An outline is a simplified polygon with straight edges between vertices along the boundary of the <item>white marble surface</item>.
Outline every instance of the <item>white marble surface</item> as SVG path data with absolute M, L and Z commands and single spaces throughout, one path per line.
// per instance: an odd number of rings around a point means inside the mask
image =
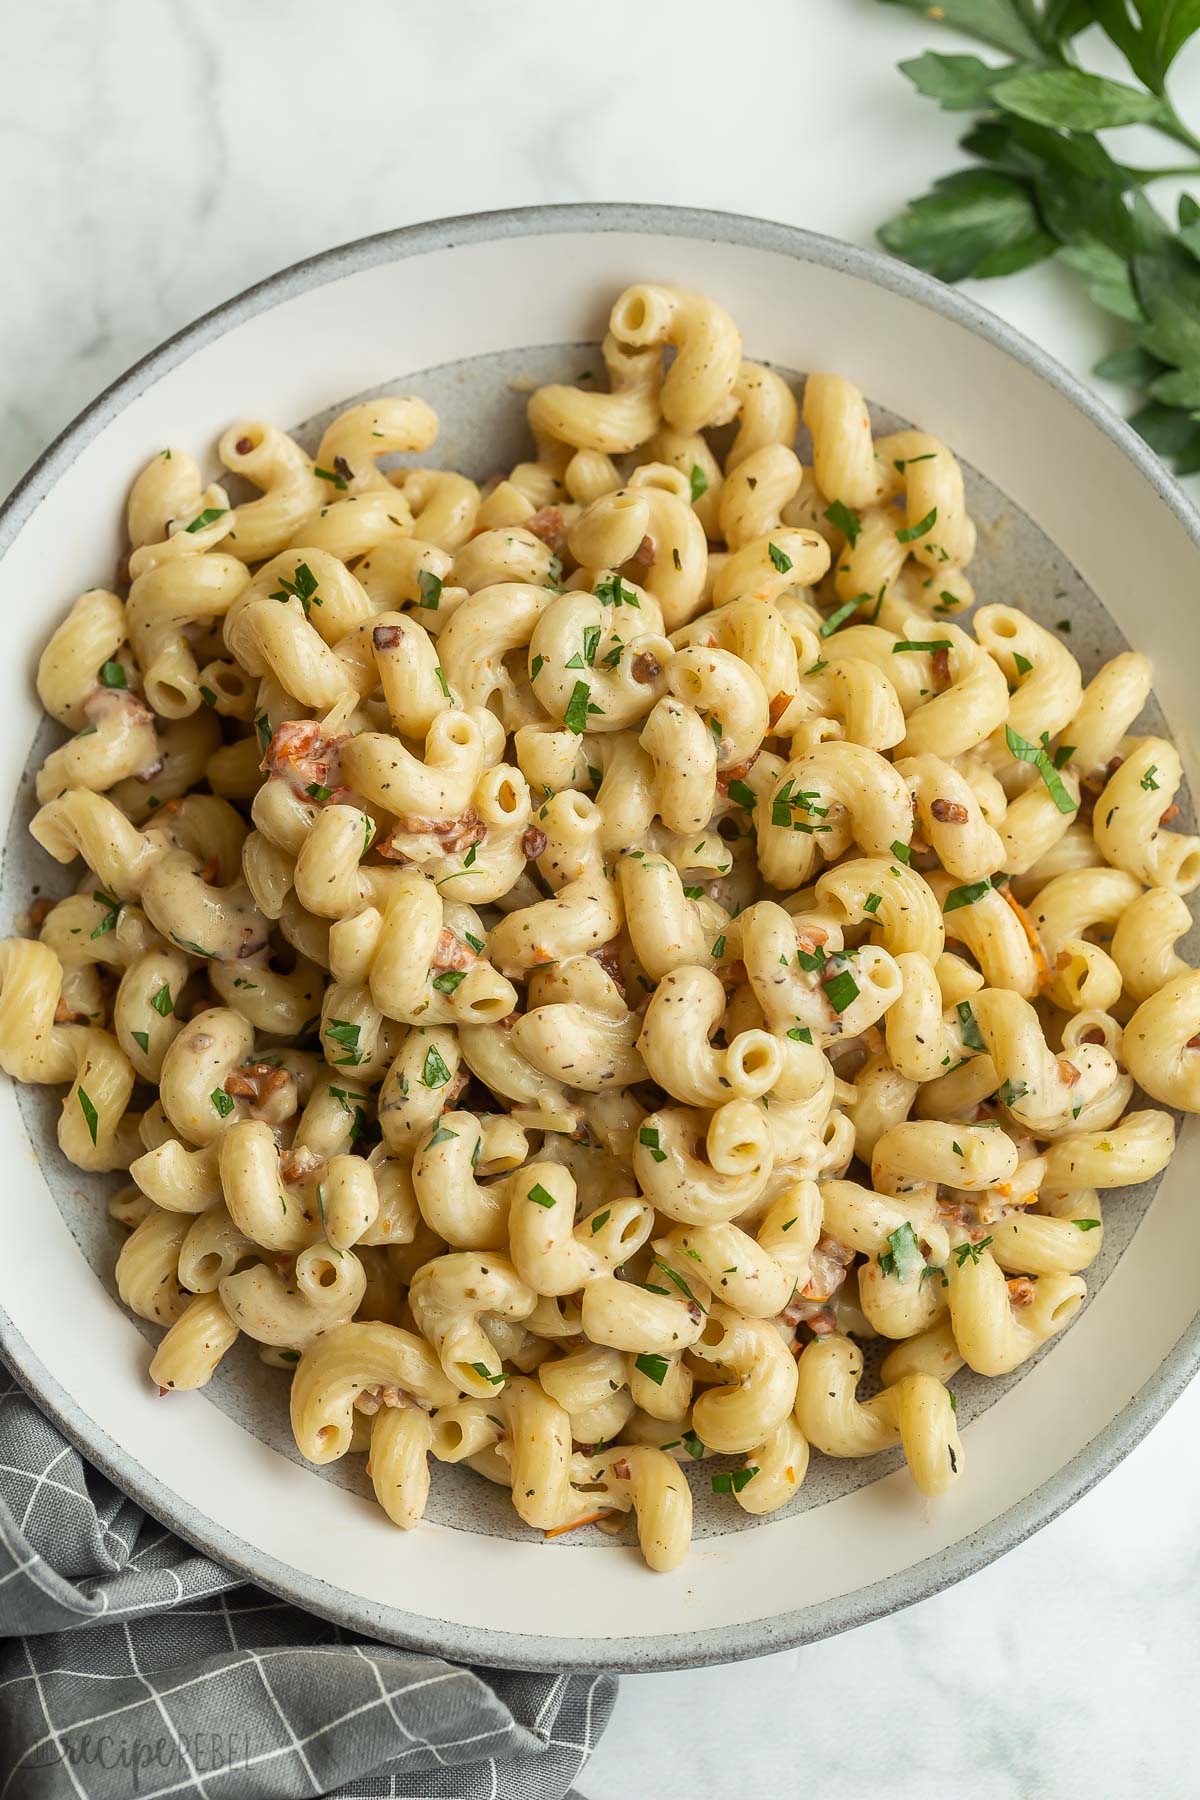
M 0 492 L 94 393 L 166 334 L 259 277 L 334 242 L 427 217 L 533 202 L 627 198 L 694 204 L 762 214 L 868 243 L 874 223 L 955 163 L 956 121 L 914 100 L 893 65 L 930 42 L 935 28 L 868 0 L 609 0 L 605 8 L 560 0 L 258 0 L 41 0 L 5 11 L 5 105 L 0 111 L 0 211 L 7 237 L 0 297 Z M 626 1680 L 613 1724 L 583 1784 L 591 1800 L 669 1800 L 750 1792 L 986 1800 L 1119 1800 L 1136 1792 L 1171 1800 L 1198 1792 L 1192 1724 L 1199 1670 L 1200 1389 L 1194 1389 L 1103 1486 L 997 1566 L 923 1605 L 812 1649 L 728 1668 Z M 1111 341 L 1105 320 L 1080 301 L 1071 278 L 1046 267 L 981 291 L 981 297 L 1082 374 Z M 1200 57 L 1188 58 L 1175 85 L 1185 111 L 1200 115 Z

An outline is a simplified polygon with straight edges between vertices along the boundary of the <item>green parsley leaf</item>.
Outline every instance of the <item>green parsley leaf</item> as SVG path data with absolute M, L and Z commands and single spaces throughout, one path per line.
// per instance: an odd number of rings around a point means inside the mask
M 605 1210 L 593 1216 L 590 1223 L 590 1230 L 592 1235 L 596 1235 L 608 1222 L 611 1216 L 611 1208 L 606 1208 Z
M 444 672 L 440 665 L 435 668 L 435 674 L 444 695 L 448 700 L 452 698 L 451 691 Z
M 1014 652 L 1013 655 L 1014 664 L 1019 675 L 1023 675 L 1028 674 L 1032 668 L 1032 663 L 1019 652 Z
M 812 1045 L 813 1041 L 810 1027 L 791 1027 L 786 1034 L 789 1039 Z
M 310 616 L 311 605 L 322 606 L 323 602 L 318 595 L 318 581 L 307 563 L 299 563 L 291 579 L 279 577 L 279 589 L 269 597 L 283 603 L 293 597 L 300 600 L 306 619 Z
M 115 929 L 123 903 L 101 890 L 95 890 L 92 896 L 93 901 L 107 909 L 105 915 L 90 934 L 91 939 L 95 940 L 111 932 Z
M 556 1205 L 554 1197 L 540 1184 L 535 1184 L 530 1190 L 527 1196 L 528 1200 L 544 1208 L 551 1209 Z
M 874 622 L 880 611 L 885 587 L 883 585 L 876 596 L 864 593 L 839 605 L 822 623 L 819 629 L 820 636 L 825 639 L 834 634 L 843 623 L 862 605 L 875 601 L 875 610 L 869 622 Z
M 419 606 L 429 610 L 438 610 L 444 585 L 443 580 L 431 571 L 426 569 L 420 569 L 417 576 L 417 583 L 419 594 Z
M 708 491 L 709 483 L 707 476 L 702 468 L 697 464 L 693 464 L 690 473 L 690 492 L 693 505 Z
M 686 1280 L 665 1262 L 660 1258 L 655 1257 L 654 1266 L 658 1267 L 684 1296 L 689 1302 L 700 1307 L 701 1311 L 708 1311 L 694 1294 Z
M 331 472 L 318 466 L 314 466 L 313 472 L 316 477 L 329 483 L 341 491 L 346 491 L 348 486 L 347 480 L 339 473 L 335 471 Z
M 949 650 L 953 648 L 950 640 L 941 639 L 924 641 L 899 640 L 892 647 L 892 653 L 924 652 L 933 654 L 943 649 Z
M 585 681 L 581 680 L 576 682 L 564 714 L 563 722 L 566 728 L 579 736 L 585 731 L 591 690 Z
M 149 1050 L 149 1034 L 145 1032 L 133 1030 L 130 1035 L 142 1050 L 144 1054 L 148 1054 Z
M 539 654 L 533 657 L 530 664 L 530 677 L 531 681 L 535 680 L 540 673 L 545 663 L 545 658 Z
M 759 1467 L 755 1465 L 728 1472 L 717 1473 L 712 1476 L 712 1492 L 717 1493 L 740 1493 L 759 1472 Z
M 604 605 L 613 605 L 617 607 L 624 605 L 640 610 L 640 600 L 632 589 L 624 585 L 619 574 L 614 574 L 599 582 L 594 589 L 594 597 Z
M 970 1003 L 966 1000 L 958 1003 L 956 1009 L 960 1027 L 960 1036 L 964 1046 L 982 1053 L 986 1051 L 986 1044 Z
M 150 999 L 150 1004 L 157 1013 L 163 1017 L 171 1016 L 174 1010 L 172 996 L 168 985 L 164 983 Z
M 469 1365 L 475 1373 L 494 1386 L 502 1385 L 507 1378 L 503 1372 L 497 1375 L 492 1373 L 483 1362 L 473 1362 Z
M 596 653 L 601 634 L 601 627 L 597 625 L 590 625 L 583 628 L 583 655 L 584 661 L 589 667 L 594 665 Z
M 227 1118 L 235 1109 L 235 1100 L 222 1089 L 217 1087 L 210 1095 L 210 1102 L 221 1118 Z
M 824 984 L 826 995 L 835 1012 L 839 1014 L 844 1013 L 861 991 L 849 969 L 838 972 Z
M 908 543 L 916 540 L 926 535 L 937 521 L 938 514 L 936 505 L 917 523 L 910 527 L 899 528 L 896 532 L 897 541 L 901 543 Z
M 469 932 L 464 932 L 464 938 L 469 947 L 478 955 L 483 956 L 485 949 L 485 941 L 476 937 Z
M 1029 763 L 1036 767 L 1060 813 L 1071 813 L 1077 811 L 1077 802 L 1071 798 L 1044 744 L 1040 746 L 1031 743 L 1014 731 L 1011 726 L 1005 725 L 1005 739 L 1010 752 L 1015 759 Z
M 658 1386 L 662 1386 L 669 1368 L 667 1357 L 659 1354 L 649 1353 L 638 1355 L 635 1359 L 635 1368 Z
M 466 972 L 448 969 L 433 978 L 432 985 L 435 990 L 448 995 L 453 993 L 466 978 Z
M 948 892 L 943 903 L 943 914 L 948 913 L 972 904 L 993 891 L 991 879 L 985 879 L 978 882 L 957 887 Z
M 210 525 L 228 512 L 229 508 L 209 508 L 202 511 L 185 529 L 188 534 L 196 533 Z
M 430 1046 L 425 1057 L 421 1079 L 424 1086 L 431 1089 L 435 1089 L 448 1083 L 451 1078 L 451 1072 L 435 1046 Z
M 897 860 L 906 865 L 911 863 L 911 847 L 897 840 L 891 844 L 891 853 Z
M 650 1150 L 651 1156 L 656 1162 L 661 1163 L 667 1159 L 667 1153 L 660 1148 L 660 1135 L 658 1129 L 644 1126 L 639 1130 L 639 1143 Z
M 339 1019 L 331 1019 L 325 1028 L 324 1035 L 339 1047 L 347 1052 L 346 1057 L 335 1059 L 335 1066 L 356 1066 L 363 1061 L 363 1054 L 359 1048 L 360 1028 L 357 1024 Z
M 1097 1219 L 1075 1219 L 1072 1222 L 1078 1230 L 1085 1232 L 1095 1229 L 1100 1228 L 1101 1221 Z
M 127 689 L 126 673 L 122 663 L 110 660 L 103 663 L 100 670 L 100 681 L 106 688 L 117 689 Z
M 334 790 L 317 782 L 312 782 L 305 789 L 306 794 L 321 803 L 331 798 Z
M 271 724 L 268 716 L 265 712 L 261 712 L 255 716 L 254 723 L 261 749 L 265 756 L 273 735 Z
M 837 529 L 843 533 L 852 548 L 856 545 L 862 527 L 860 516 L 839 500 L 835 500 L 825 512 L 824 517 Z
M 446 1141 L 458 1141 L 459 1134 L 448 1129 L 440 1121 L 427 1141 L 426 1148 L 432 1148 Z
M 880 1254 L 878 1260 L 881 1271 L 886 1275 L 892 1275 L 902 1282 L 907 1281 L 925 1266 L 916 1235 L 910 1222 L 906 1221 L 887 1236 L 889 1251 Z
M 98 1114 L 88 1095 L 80 1084 L 76 1090 L 78 1103 L 85 1119 L 93 1145 L 97 1145 Z
M 973 1265 L 978 1265 L 981 1251 L 993 1242 L 992 1236 L 988 1235 L 976 1244 L 968 1242 L 960 1244 L 953 1248 L 957 1266 L 961 1270 L 969 1257 Z
M 793 561 L 772 542 L 768 542 L 768 551 L 771 562 L 776 572 L 787 573 L 793 568 Z
M 729 781 L 727 790 L 729 798 L 748 814 L 753 814 L 756 802 L 756 797 L 752 789 L 743 781 L 739 779 Z
M 1139 784 L 1142 789 L 1148 791 L 1157 791 L 1161 784 L 1155 779 L 1157 765 L 1151 764 L 1141 778 Z
M 726 936 L 722 933 L 710 948 L 710 958 L 719 959 L 725 955 L 726 945 Z
M 997 1091 L 997 1096 L 1002 1105 L 1010 1108 L 1028 1093 L 1028 1085 L 1023 1083 L 1015 1083 L 1009 1080 L 1005 1080 Z
M 683 1434 L 681 1441 L 682 1446 L 693 1460 L 700 1460 L 706 1454 L 706 1447 L 693 1430 L 689 1430 Z
M 863 910 L 869 914 L 876 914 L 882 902 L 882 895 L 870 891 L 865 898 L 863 904 Z

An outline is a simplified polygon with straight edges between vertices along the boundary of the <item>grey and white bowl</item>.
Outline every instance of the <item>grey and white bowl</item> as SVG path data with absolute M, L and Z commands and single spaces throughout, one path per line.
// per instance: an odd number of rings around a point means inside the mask
M 72 879 L 28 843 L 32 773 L 51 738 L 38 713 L 31 679 L 43 640 L 79 591 L 108 581 L 122 549 L 120 521 L 131 477 L 167 441 L 210 461 L 218 434 L 234 416 L 261 416 L 312 435 L 327 412 L 375 391 L 420 391 L 440 412 L 439 459 L 482 477 L 524 451 L 522 377 L 572 379 L 591 366 L 612 297 L 631 280 L 662 280 L 711 292 L 737 316 L 748 354 L 791 372 L 838 369 L 867 391 L 880 423 L 916 422 L 945 439 L 962 458 L 981 535 L 973 576 L 982 598 L 1017 602 L 1046 624 L 1066 618 L 1085 672 L 1128 643 L 1156 660 L 1155 726 L 1166 721 L 1192 770 L 1190 727 L 1200 669 L 1198 520 L 1170 478 L 1132 432 L 1034 346 L 958 295 L 892 261 L 793 229 L 738 217 L 662 208 L 581 206 L 501 212 L 400 230 L 332 251 L 263 282 L 174 337 L 101 396 L 47 451 L 0 514 L 0 592 L 11 648 L 0 666 L 0 706 L 8 722 L 4 927 L 27 905 L 32 884 L 63 892 Z M 923 1501 L 893 1457 L 856 1465 L 818 1460 L 792 1506 L 761 1522 L 709 1494 L 709 1468 L 695 1471 L 698 1537 L 689 1561 L 671 1577 L 651 1577 L 629 1545 L 588 1531 L 549 1545 L 518 1526 L 503 1496 L 468 1473 L 438 1467 L 426 1524 L 401 1535 L 370 1500 L 359 1466 L 314 1472 L 290 1446 L 284 1376 L 237 1352 L 206 1392 L 160 1401 L 147 1379 L 143 1329 L 116 1305 L 111 1271 L 118 1239 L 102 1208 L 106 1184 L 80 1176 L 56 1150 L 56 1093 L 0 1090 L 0 1148 L 9 1166 L 6 1253 L 0 1261 L 0 1347 L 25 1384 L 94 1463 L 187 1538 L 269 1588 L 344 1624 L 403 1644 L 498 1665 L 650 1669 L 729 1660 L 819 1638 L 924 1597 L 979 1568 L 1066 1508 L 1136 1443 L 1185 1385 L 1200 1358 L 1200 1210 L 1190 1203 L 1198 1155 L 1191 1127 L 1160 1184 L 1111 1196 L 1103 1255 L 1089 1272 L 1090 1300 L 1065 1336 L 1013 1378 L 957 1380 L 968 1465 L 963 1483 L 935 1506 Z

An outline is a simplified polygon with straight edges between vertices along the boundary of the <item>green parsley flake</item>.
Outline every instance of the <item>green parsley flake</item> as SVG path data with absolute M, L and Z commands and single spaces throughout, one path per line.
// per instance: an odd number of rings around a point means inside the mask
M 880 1254 L 878 1260 L 882 1273 L 894 1276 L 902 1282 L 908 1281 L 924 1267 L 924 1261 L 912 1224 L 907 1221 L 888 1235 L 889 1251 Z
M 210 525 L 228 512 L 229 508 L 209 508 L 202 511 L 185 529 L 188 534 L 194 534 Z
M 788 573 L 793 567 L 793 561 L 772 542 L 768 543 L 768 551 L 771 562 L 776 571 L 780 573 Z
M 85 1119 L 93 1145 L 97 1145 L 98 1114 L 88 1095 L 80 1084 L 77 1088 L 77 1097 L 79 1105 Z
M 635 1368 L 657 1385 L 662 1387 L 669 1365 L 667 1357 L 659 1354 L 640 1354 L 635 1359 Z
M 420 606 L 429 610 L 438 610 L 444 585 L 443 580 L 430 570 L 423 569 L 418 572 L 417 579 Z
M 693 505 L 708 491 L 709 483 L 707 476 L 699 464 L 693 464 L 690 473 L 690 492 Z
M 936 504 L 917 524 L 896 530 L 897 541 L 901 543 L 908 543 L 916 540 L 926 535 L 932 528 L 937 520 L 938 512 Z
M 363 1054 L 359 1047 L 360 1033 L 360 1025 L 340 1019 L 331 1019 L 325 1028 L 324 1035 L 339 1047 L 347 1052 L 346 1057 L 335 1059 L 335 1066 L 356 1066 L 364 1060 Z
M 639 1132 L 639 1143 L 650 1150 L 651 1156 L 656 1162 L 661 1163 L 667 1159 L 666 1153 L 660 1147 L 660 1134 L 657 1128 L 643 1126 Z
M 575 684 L 564 714 L 563 722 L 566 728 L 577 735 L 582 735 L 586 728 L 590 696 L 590 689 L 587 682 L 579 680 Z
M 527 1197 L 530 1201 L 544 1208 L 552 1209 L 556 1203 L 554 1197 L 540 1184 L 535 1184 L 530 1190 Z
M 596 1235 L 608 1222 L 611 1216 L 611 1208 L 607 1208 L 602 1212 L 594 1215 L 590 1223 L 590 1230 L 592 1235 Z
M 424 1063 L 421 1079 L 426 1088 L 435 1089 L 444 1085 L 451 1080 L 451 1072 L 436 1048 L 432 1046 L 428 1049 Z
M 1005 736 L 1009 751 L 1015 759 L 1032 764 L 1041 776 L 1059 812 L 1065 814 L 1077 811 L 1078 803 L 1072 799 L 1056 769 L 1048 749 L 1048 734 L 1043 733 L 1041 747 L 1027 741 L 1006 724 Z
M 212 1091 L 210 1098 L 211 1103 L 221 1118 L 227 1118 L 235 1109 L 235 1100 L 222 1089 L 218 1088 Z
M 466 977 L 466 971 L 445 970 L 434 978 L 432 985 L 434 989 L 444 994 L 450 995 L 459 987 Z
M 100 670 L 100 681 L 105 687 L 115 689 L 127 689 L 126 673 L 122 664 L 112 660 L 104 662 Z
M 168 985 L 164 983 L 150 999 L 150 1004 L 157 1013 L 163 1017 L 171 1016 L 174 1010 L 172 996 Z
M 755 1465 L 732 1471 L 714 1474 L 712 1478 L 712 1491 L 717 1494 L 724 1493 L 740 1493 L 759 1472 L 759 1467 Z
M 857 514 L 839 500 L 835 500 L 825 512 L 824 517 L 837 529 L 843 533 L 852 548 L 856 545 L 858 537 L 862 529 L 861 520 Z
M 858 996 L 860 990 L 849 969 L 840 971 L 825 982 L 825 992 L 835 1012 L 839 1014 L 844 1013 Z
M 943 905 L 943 913 L 948 913 L 973 904 L 994 890 L 990 879 L 985 879 L 974 883 L 954 888 L 947 893 Z

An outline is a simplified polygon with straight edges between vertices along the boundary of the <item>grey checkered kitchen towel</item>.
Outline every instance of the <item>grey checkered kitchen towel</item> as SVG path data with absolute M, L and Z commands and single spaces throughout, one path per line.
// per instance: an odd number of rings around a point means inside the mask
M 84 1461 L 0 1364 L 0 1800 L 283 1800 L 312 1796 L 426 1796 L 433 1800 L 580 1800 L 573 1785 L 612 1710 L 617 1681 L 605 1675 L 538 1675 L 469 1669 L 357 1637 L 251 1587 L 165 1530 Z

